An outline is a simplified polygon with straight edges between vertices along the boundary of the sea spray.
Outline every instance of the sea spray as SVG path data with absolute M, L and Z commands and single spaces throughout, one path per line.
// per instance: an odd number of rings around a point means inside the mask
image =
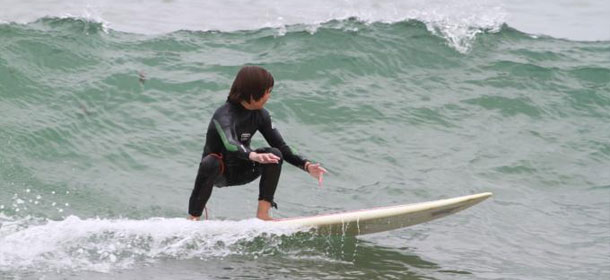
M 211 221 L 195 222 L 180 218 L 152 218 L 144 220 L 114 219 L 82 219 L 76 216 L 70 216 L 63 220 L 35 221 L 31 219 L 14 221 L 1 221 L 0 230 L 0 271 L 33 269 L 108 271 L 112 269 L 131 267 L 134 263 L 150 262 L 160 258 L 170 258 L 181 259 L 221 257 L 233 254 L 258 254 L 278 244 L 278 239 L 307 229 L 281 226 L 256 219 L 237 221 Z M 263 238 L 265 245 L 255 250 L 251 248 L 256 240 Z

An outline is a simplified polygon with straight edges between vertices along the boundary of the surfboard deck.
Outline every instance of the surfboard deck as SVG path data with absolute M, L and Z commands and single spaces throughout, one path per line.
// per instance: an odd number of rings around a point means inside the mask
M 489 192 L 433 201 L 401 205 L 368 209 L 305 217 L 301 217 L 277 219 L 269 222 L 277 223 L 280 225 L 300 227 L 308 227 L 315 228 L 318 234 L 355 236 L 387 231 L 406 227 L 426 222 L 447 216 L 456 213 L 479 203 L 493 195 Z

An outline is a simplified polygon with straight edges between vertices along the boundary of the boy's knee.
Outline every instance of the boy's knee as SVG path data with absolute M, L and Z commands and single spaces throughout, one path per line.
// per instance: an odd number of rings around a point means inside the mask
M 218 174 L 221 170 L 221 166 L 220 159 L 217 158 L 211 155 L 207 155 L 207 156 L 203 158 L 200 164 L 200 169 L 204 172 L 209 175 L 214 175 Z
M 269 148 L 269 152 L 279 157 L 281 158 L 279 159 L 283 159 L 283 158 L 282 154 L 280 150 L 276 148 Z
M 265 148 L 265 152 L 268 153 L 274 154 L 276 156 L 280 158 L 280 160 L 279 164 L 282 164 L 284 161 L 284 157 L 281 152 L 280 149 L 276 148 Z

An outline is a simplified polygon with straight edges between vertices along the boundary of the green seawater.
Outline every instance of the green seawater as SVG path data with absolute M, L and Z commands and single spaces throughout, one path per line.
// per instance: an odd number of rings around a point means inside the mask
M 448 41 L 417 21 L 366 24 L 353 20 L 326 22 L 315 30 L 304 26 L 225 33 L 181 31 L 162 35 L 140 35 L 107 30 L 100 24 L 83 20 L 48 18 L 28 24 L 0 24 L 0 278 L 13 279 L 135 279 L 232 279 L 236 278 L 275 279 L 602 279 L 610 273 L 610 42 L 580 42 L 527 35 L 509 27 L 478 33 L 466 52 L 457 51 Z M 186 224 L 183 219 L 201 155 L 207 126 L 213 111 L 223 103 L 236 72 L 246 63 L 265 67 L 275 76 L 275 87 L 267 107 L 287 142 L 300 153 L 322 164 L 329 170 L 322 186 L 298 169 L 285 165 L 276 196 L 280 208 L 272 213 L 275 217 L 289 217 L 432 200 L 488 191 L 495 197 L 459 214 L 410 228 L 361 237 L 318 237 L 302 232 L 283 234 L 244 230 L 257 221 L 240 221 L 254 217 L 258 183 L 214 190 L 208 206 L 212 219 L 226 222 Z M 255 136 L 254 147 L 267 145 L 259 134 Z

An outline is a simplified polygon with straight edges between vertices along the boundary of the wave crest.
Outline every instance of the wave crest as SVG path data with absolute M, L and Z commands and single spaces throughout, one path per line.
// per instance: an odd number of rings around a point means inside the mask
M 279 29 L 279 34 L 289 26 L 300 25 L 307 26 L 309 31 L 314 32 L 319 25 L 333 21 L 344 21 L 353 18 L 365 23 L 395 23 L 413 20 L 423 22 L 430 31 L 444 38 L 461 53 L 467 51 L 473 38 L 482 31 L 499 29 L 505 21 L 506 14 L 498 1 L 486 0 L 451 1 L 427 1 L 421 0 L 399 1 L 361 1 L 357 3 L 314 0 L 308 1 L 282 1 L 278 2 L 260 1 L 234 1 L 230 2 L 188 1 L 177 3 L 148 3 L 146 7 L 136 3 L 120 3 L 92 6 L 71 5 L 67 3 L 50 7 L 42 4 L 21 8 L 33 11 L 26 15 L 19 13 L 8 13 L 0 17 L 0 21 L 23 23 L 33 22 L 41 18 L 67 18 L 83 19 L 87 22 L 100 23 L 102 30 L 107 30 L 111 25 L 114 30 L 125 32 L 148 34 L 163 34 L 180 30 L 199 31 L 213 31 L 230 32 L 271 28 Z

